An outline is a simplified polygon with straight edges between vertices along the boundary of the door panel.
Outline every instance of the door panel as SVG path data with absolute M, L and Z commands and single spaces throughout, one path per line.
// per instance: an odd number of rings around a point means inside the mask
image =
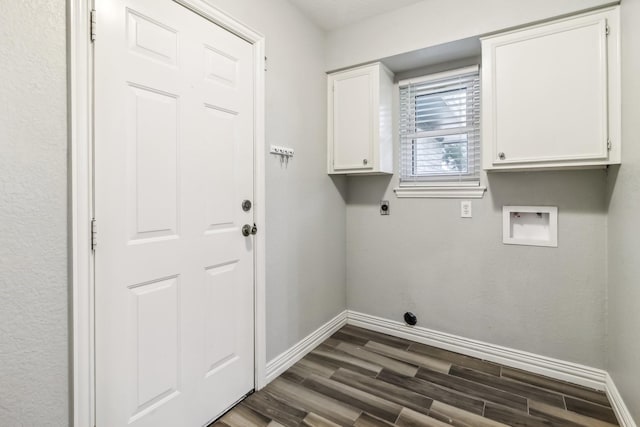
M 178 311 L 179 277 L 173 277 L 140 285 L 136 285 L 130 288 L 130 296 L 135 314 L 132 318 L 130 329 L 136 333 L 137 356 L 134 360 L 133 370 L 136 374 L 137 398 L 136 414 L 140 413 L 145 409 L 162 400 L 171 398 L 178 394 L 180 365 L 179 366 L 180 343 Z
M 178 215 L 178 164 L 177 160 L 178 142 L 177 134 L 178 126 L 178 102 L 177 95 L 163 93 L 146 88 L 136 87 L 129 83 L 129 95 L 127 100 L 128 124 L 126 144 L 128 148 L 127 159 L 132 171 L 128 176 L 130 181 L 126 183 L 129 193 L 131 210 L 130 214 L 131 240 L 137 240 L 178 235 L 177 219 Z
M 96 424 L 110 426 L 203 426 L 215 418 L 254 387 L 254 337 L 253 238 L 240 235 L 242 224 L 253 224 L 253 212 L 241 210 L 242 199 L 253 199 L 253 46 L 170 0 L 103 0 L 97 3 L 99 35 L 95 45 L 95 208 L 101 237 L 96 252 Z
M 224 324 L 235 315 L 237 308 L 224 302 L 238 300 L 234 296 L 236 287 L 238 262 L 234 262 L 220 266 L 213 266 L 205 269 L 205 300 L 210 310 L 210 315 L 206 318 L 205 329 L 206 344 L 205 355 L 205 369 L 207 377 L 213 375 L 225 365 L 234 362 L 237 357 L 237 346 L 232 328 L 219 328 L 218 325 Z
M 238 225 L 234 223 L 234 212 L 238 209 L 234 199 L 236 180 L 234 162 L 228 160 L 234 158 L 235 145 L 230 144 L 215 144 L 214 141 L 219 140 L 233 141 L 236 127 L 237 115 L 233 113 L 217 109 L 213 106 L 205 105 L 205 113 L 207 117 L 206 132 L 210 137 L 210 143 L 203 145 L 204 157 L 209 165 L 205 172 L 204 178 L 206 203 L 206 232 L 220 231 Z M 213 185 L 217 182 L 228 182 L 226 186 Z

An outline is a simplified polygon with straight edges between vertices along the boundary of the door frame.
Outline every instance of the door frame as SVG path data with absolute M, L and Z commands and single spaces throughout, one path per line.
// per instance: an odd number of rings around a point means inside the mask
M 94 427 L 95 421 L 95 330 L 94 258 L 91 248 L 91 221 L 94 215 L 93 192 L 94 185 L 93 168 L 93 46 L 89 36 L 93 1 L 81 0 L 69 0 L 67 13 L 68 25 L 68 117 L 69 139 L 69 232 L 70 317 L 70 415 L 73 427 Z M 173 0 L 221 27 L 240 37 L 254 46 L 254 214 L 261 231 L 254 237 L 254 386 L 257 391 L 266 385 L 266 330 L 265 205 L 265 37 L 247 26 L 202 0 Z

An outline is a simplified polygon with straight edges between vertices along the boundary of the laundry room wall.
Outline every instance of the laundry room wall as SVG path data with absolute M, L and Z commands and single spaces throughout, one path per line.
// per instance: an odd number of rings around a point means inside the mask
M 608 291 L 607 370 L 610 374 L 636 423 L 640 424 L 640 341 L 638 335 L 640 320 L 640 241 L 638 237 L 638 212 L 640 208 L 640 123 L 637 119 L 640 115 L 640 55 L 638 48 L 640 41 L 640 0 L 624 0 L 621 5 L 622 45 L 622 83 L 624 89 L 622 93 L 623 133 L 623 164 L 612 169 L 608 181 Z
M 405 310 L 417 314 L 419 326 L 442 332 L 599 368 L 605 367 L 606 231 L 606 171 L 600 170 L 491 173 L 482 175 L 482 184 L 488 188 L 484 198 L 472 201 L 473 218 L 460 218 L 460 199 L 398 199 L 393 191 L 399 181 L 398 174 L 388 177 L 349 177 L 347 212 L 347 304 L 350 310 L 401 322 Z M 436 46 L 577 12 L 612 3 L 600 0 L 515 2 L 508 0 L 425 0 L 418 3 L 329 32 L 327 38 L 327 66 L 329 70 Z M 559 208 L 559 244 L 557 248 L 506 245 L 502 244 L 502 209 L 504 205 L 551 205 Z M 390 200 L 390 216 L 379 216 L 379 200 Z M 400 153 L 396 136 L 394 153 Z

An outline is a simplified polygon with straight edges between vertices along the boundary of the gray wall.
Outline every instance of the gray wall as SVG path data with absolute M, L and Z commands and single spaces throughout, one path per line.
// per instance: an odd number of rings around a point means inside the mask
M 267 155 L 267 359 L 271 359 L 287 349 L 346 308 L 345 201 L 341 194 L 347 188 L 344 178 L 334 181 L 326 175 L 326 81 L 324 55 L 326 35 L 285 0 L 207 0 L 212 4 L 265 35 L 267 42 L 268 71 L 266 77 L 266 144 L 284 145 L 295 149 L 295 155 L 285 167 L 275 155 Z
M 605 236 L 605 172 L 600 170 L 575 172 L 497 173 L 489 176 L 489 191 L 482 200 L 472 200 L 473 219 L 460 218 L 460 201 L 436 199 L 397 199 L 391 189 L 397 185 L 397 177 L 351 177 L 349 184 L 347 214 L 348 309 L 399 321 L 406 310 L 417 314 L 419 326 L 600 368 L 604 368 Z M 502 245 L 502 205 L 551 205 L 559 207 L 559 248 Z M 391 212 L 390 216 L 380 216 L 378 204 L 381 199 L 390 200 Z
M 55 0 L 20 2 L 0 0 L 0 237 L 0 424 L 4 427 L 41 425 L 63 426 L 68 424 L 68 366 L 67 205 L 67 189 L 65 0 Z
M 491 174 L 482 180 L 489 187 L 484 199 L 473 201 L 473 219 L 460 219 L 460 200 L 398 199 L 391 189 L 398 185 L 398 177 L 349 177 L 347 206 L 347 304 L 350 309 L 390 319 L 402 320 L 402 314 L 409 309 L 418 316 L 419 326 L 604 369 L 605 349 L 604 349 L 606 296 L 606 176 L 604 170 Z M 468 7 L 474 8 L 473 21 L 482 24 L 483 33 L 523 23 L 525 19 L 541 19 L 604 2 L 529 2 L 508 8 L 503 0 L 491 0 L 496 8 L 487 7 L 484 2 L 428 0 L 383 16 L 375 17 L 328 34 L 328 62 L 343 65 L 340 58 L 377 59 L 387 52 L 385 42 L 376 43 L 382 32 L 373 29 L 400 17 L 425 21 L 413 31 L 421 31 L 420 46 L 411 45 L 404 32 L 394 32 L 394 53 L 479 34 L 468 33 L 479 29 L 478 24 L 465 25 L 472 15 L 461 14 L 464 25 L 432 35 L 430 29 L 449 21 L 445 17 Z M 502 205 L 551 205 L 559 207 L 559 248 L 502 245 Z M 382 198 L 391 201 L 391 216 L 379 216 L 378 203 Z M 430 15 L 416 13 L 419 8 L 435 7 L 438 12 Z
M 607 368 L 636 422 L 640 423 L 640 245 L 638 221 L 640 208 L 640 55 L 638 48 L 640 44 L 640 0 L 623 0 L 621 11 L 622 24 L 623 124 L 623 164 L 610 175 L 609 184 L 608 251 L 608 273 L 608 324 L 607 345 L 608 355 Z

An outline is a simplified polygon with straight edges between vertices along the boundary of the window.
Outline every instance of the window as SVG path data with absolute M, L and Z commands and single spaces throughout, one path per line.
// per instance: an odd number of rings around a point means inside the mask
M 480 186 L 481 161 L 480 156 L 480 87 L 478 66 L 461 69 L 400 82 L 400 188 L 396 189 L 398 197 L 481 197 L 485 189 Z

